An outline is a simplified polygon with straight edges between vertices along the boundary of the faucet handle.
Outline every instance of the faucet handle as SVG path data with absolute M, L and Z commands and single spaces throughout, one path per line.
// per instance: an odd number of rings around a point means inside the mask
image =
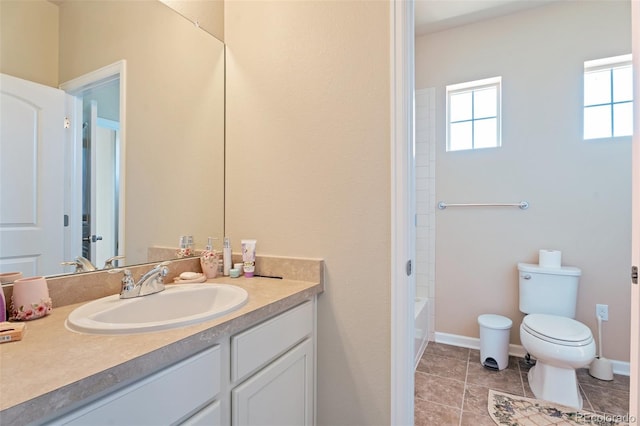
M 158 271 L 159 277 L 159 279 L 162 283 L 162 278 L 167 276 L 169 272 L 168 265 L 172 264 L 171 263 L 170 261 L 165 261 L 155 266 L 157 267 L 153 269 Z
M 116 255 L 118 256 L 114 256 L 107 259 L 105 261 L 103 269 L 107 270 L 108 269 L 113 269 L 114 267 L 113 262 L 116 260 L 124 259 L 126 257 L 123 255 Z
M 167 276 L 169 272 L 169 270 L 168 265 L 172 262 L 168 261 L 166 261 L 161 263 L 157 266 L 159 269 L 159 278 L 158 278 L 161 283 L 163 282 L 163 278 Z
M 76 260 L 72 261 L 64 261 L 60 263 L 60 265 L 67 266 L 74 266 L 75 268 L 75 273 L 84 271 L 83 268 L 82 264 L 78 261 Z
M 94 271 L 97 269 L 91 262 L 90 260 L 82 256 L 76 256 L 75 260 L 81 267 L 83 271 L 88 271 L 86 272 Z
M 132 292 L 136 286 L 135 287 L 135 282 L 130 271 L 131 270 L 120 268 L 110 268 L 107 272 L 111 274 L 115 274 L 118 273 L 123 272 L 124 275 L 121 281 L 121 290 L 120 294 L 122 298 L 126 294 Z

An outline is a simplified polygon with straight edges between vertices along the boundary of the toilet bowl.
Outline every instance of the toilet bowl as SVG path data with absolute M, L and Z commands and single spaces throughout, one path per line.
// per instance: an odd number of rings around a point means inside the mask
M 596 346 L 590 329 L 583 324 L 573 319 L 556 315 L 542 314 L 530 314 L 525 317 L 520 327 L 520 334 L 521 344 L 530 355 L 536 359 L 536 365 L 529 370 L 528 377 L 529 385 L 536 398 L 550 401 L 578 409 L 582 408 L 583 402 L 578 385 L 575 369 L 588 366 L 595 357 Z

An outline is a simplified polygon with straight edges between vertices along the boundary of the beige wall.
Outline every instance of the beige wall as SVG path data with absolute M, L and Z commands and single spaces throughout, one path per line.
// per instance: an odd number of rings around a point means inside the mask
M 158 1 L 118 2 L 94 2 L 63 2 L 60 7 L 60 80 L 64 82 L 123 59 L 127 60 L 126 81 L 126 262 L 137 263 L 147 261 L 147 246 L 154 245 L 176 246 L 180 235 L 193 234 L 198 248 L 203 248 L 208 236 L 222 238 L 223 229 L 224 133 L 224 45 Z
M 284 1 L 230 1 L 225 4 L 225 42 L 227 46 L 227 119 L 226 232 L 238 250 L 241 238 L 258 238 L 258 253 L 326 259 L 325 292 L 319 299 L 318 326 L 318 425 L 388 425 L 390 410 L 390 115 L 389 3 L 385 2 L 333 1 L 288 2 Z
M 609 358 L 625 361 L 629 360 L 630 189 L 630 138 L 622 141 L 583 141 L 581 137 L 582 73 L 585 60 L 630 53 L 631 47 L 629 2 L 563 2 L 500 18 L 421 37 L 416 40 L 416 88 L 436 87 L 439 123 L 436 152 L 436 198 L 448 202 L 530 202 L 530 210 L 508 209 L 449 209 L 436 212 L 436 332 L 478 337 L 477 315 L 484 313 L 504 314 L 514 320 L 510 341 L 519 344 L 519 326 L 522 316 L 518 309 L 517 261 L 536 263 L 539 248 L 562 249 L 564 264 L 580 267 L 583 273 L 580 285 L 577 318 L 596 331 L 595 303 L 609 304 L 609 321 L 603 326 L 605 355 Z M 444 148 L 444 85 L 498 75 L 503 78 L 503 146 L 499 149 L 445 153 Z
M 54 87 L 58 87 L 58 6 L 46 0 L 0 0 L 0 72 L 6 74 Z
M 215 37 L 220 40 L 224 40 L 224 0 L 191 0 L 187 1 L 181 0 L 159 0 L 161 1 L 191 21 L 198 24 L 200 28 L 204 29 Z

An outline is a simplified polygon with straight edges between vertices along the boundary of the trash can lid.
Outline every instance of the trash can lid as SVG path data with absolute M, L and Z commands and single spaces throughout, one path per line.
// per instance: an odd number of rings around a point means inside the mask
M 485 327 L 492 329 L 510 329 L 512 325 L 512 320 L 504 316 L 493 314 L 483 314 L 478 317 L 478 322 L 480 326 Z

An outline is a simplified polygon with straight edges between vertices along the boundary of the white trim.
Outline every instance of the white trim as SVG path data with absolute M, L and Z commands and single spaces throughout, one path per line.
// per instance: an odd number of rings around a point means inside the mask
M 120 123 L 116 121 L 107 119 L 101 117 L 97 117 L 96 121 L 98 126 L 112 130 L 117 131 L 121 130 L 120 129 Z
M 390 122 L 391 138 L 390 142 L 391 220 L 391 313 L 390 400 L 390 416 L 389 423 L 395 425 L 413 425 L 414 413 L 414 353 L 413 349 L 415 329 L 414 307 L 415 287 L 415 272 L 408 277 L 404 269 L 408 260 L 415 262 L 415 244 L 414 209 L 413 162 L 413 131 L 414 59 L 414 4 L 413 0 L 395 0 L 390 3 L 390 114 Z
M 633 106 L 634 122 L 634 134 L 632 138 L 632 229 L 631 236 L 632 248 L 631 265 L 640 266 L 640 128 L 640 84 L 634 84 L 634 97 L 635 101 Z M 631 311 L 630 320 L 630 397 L 629 414 L 637 419 L 640 415 L 640 288 L 640 284 L 630 284 Z M 631 1 L 631 21 L 633 66 L 634 82 L 640 81 L 640 1 Z
M 480 348 L 480 339 L 478 338 L 439 332 L 435 332 L 435 342 L 439 343 L 479 350 Z M 610 360 L 613 367 L 613 372 L 616 374 L 628 376 L 630 375 L 630 363 L 628 362 L 616 360 Z M 509 346 L 509 355 L 519 357 L 524 357 L 526 354 L 526 350 L 521 345 L 511 344 Z
M 627 54 L 618 56 L 585 61 L 584 64 L 584 71 L 589 72 L 598 70 L 602 69 L 615 68 L 622 66 L 626 66 L 631 65 L 632 61 L 632 54 Z
M 480 348 L 480 339 L 478 338 L 464 336 L 440 332 L 435 332 L 435 342 L 461 347 L 479 350 Z M 524 357 L 527 353 L 521 345 L 509 344 L 509 355 L 520 357 Z
M 488 78 L 472 81 L 454 84 L 447 85 L 446 88 L 447 93 L 452 92 L 460 92 L 479 89 L 486 87 L 496 86 L 501 84 L 501 76 L 494 77 Z
M 126 67 L 126 60 L 122 60 L 80 76 L 76 78 L 60 84 L 59 88 L 71 94 L 75 94 L 79 91 L 98 86 L 110 81 L 117 79 L 119 75 L 123 74 Z
M 66 113 L 71 123 L 71 128 L 66 132 L 65 147 L 65 186 L 64 190 L 65 210 L 69 223 L 65 228 L 64 259 L 70 260 L 82 254 L 82 187 L 81 183 L 82 169 L 82 102 L 72 95 L 65 94 Z M 73 267 L 68 269 L 65 268 L 65 273 L 73 273 Z

